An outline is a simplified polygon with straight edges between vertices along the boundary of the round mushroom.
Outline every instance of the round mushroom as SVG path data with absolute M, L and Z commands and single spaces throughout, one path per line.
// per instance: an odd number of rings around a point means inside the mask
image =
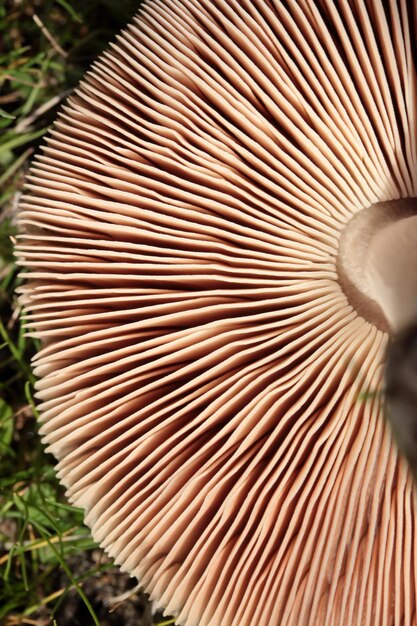
M 417 227 L 416 3 L 403 0 L 297 0 L 147 0 L 131 25 L 95 64 L 63 110 L 32 170 L 20 212 L 19 263 L 27 269 L 21 296 L 29 328 L 44 344 L 34 362 L 43 438 L 58 461 L 58 473 L 72 503 L 84 507 L 92 534 L 123 569 L 135 575 L 154 601 L 186 626 L 407 626 L 416 625 L 416 503 L 411 472 L 398 453 L 383 415 L 382 380 L 387 339 L 417 313 L 413 296 L 417 273 L 402 245 L 412 251 Z

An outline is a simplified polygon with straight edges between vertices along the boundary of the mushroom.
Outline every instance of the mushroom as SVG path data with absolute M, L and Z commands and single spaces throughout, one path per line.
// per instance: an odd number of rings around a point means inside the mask
M 399 279 L 404 273 L 403 237 L 416 239 L 416 102 L 415 43 L 416 3 L 403 0 L 297 0 L 149 0 L 113 46 L 96 62 L 66 106 L 32 168 L 20 213 L 19 261 L 27 270 L 21 296 L 29 328 L 44 344 L 34 361 L 43 439 L 58 460 L 57 471 L 72 503 L 83 507 L 93 535 L 124 570 L 136 577 L 154 601 L 185 626 L 395 626 L 416 624 L 416 503 L 411 473 L 397 450 L 383 415 L 382 381 L 385 349 L 390 335 L 416 314 L 415 303 Z M 416 286 L 415 262 L 406 288 Z M 389 246 L 388 268 L 383 257 Z

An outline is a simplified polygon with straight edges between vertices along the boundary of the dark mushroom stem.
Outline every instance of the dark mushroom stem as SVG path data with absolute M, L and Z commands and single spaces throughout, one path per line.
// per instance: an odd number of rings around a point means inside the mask
M 395 336 L 388 347 L 385 374 L 385 387 L 386 413 L 398 446 L 410 465 L 415 480 L 417 483 L 417 322 L 412 323 Z
M 399 448 L 411 467 L 415 480 L 417 480 L 417 245 L 417 198 L 408 198 L 374 204 L 356 214 L 347 224 L 341 236 L 337 265 L 340 284 L 350 303 L 361 316 L 392 336 L 387 351 L 387 361 L 385 371 L 385 413 L 391 425 L 393 434 Z
M 417 263 L 417 216 L 412 215 L 391 224 L 377 234 L 370 248 L 370 277 L 374 291 L 378 292 L 385 315 L 389 321 L 393 336 L 387 351 L 387 359 L 385 371 L 385 411 L 398 446 L 410 465 L 415 481 L 417 481 Z

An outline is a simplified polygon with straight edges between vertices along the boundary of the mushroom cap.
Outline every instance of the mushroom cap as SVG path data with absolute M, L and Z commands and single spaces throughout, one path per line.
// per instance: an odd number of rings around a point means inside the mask
M 362 626 L 416 624 L 416 504 L 411 473 L 398 454 L 383 415 L 382 385 L 384 354 L 390 331 L 411 317 L 391 306 L 386 270 L 377 262 L 406 219 L 415 230 L 416 132 L 415 2 L 298 0 L 148 0 L 127 29 L 93 67 L 64 108 L 31 172 L 20 210 L 19 263 L 27 268 L 21 296 L 27 324 L 44 345 L 35 359 L 42 437 L 58 460 L 57 471 L 72 503 L 83 507 L 93 535 L 124 570 L 137 577 L 152 599 L 186 626 Z

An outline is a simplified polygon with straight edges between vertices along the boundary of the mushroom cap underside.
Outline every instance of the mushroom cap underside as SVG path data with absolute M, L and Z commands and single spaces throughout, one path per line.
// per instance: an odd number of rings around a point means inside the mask
M 31 171 L 19 215 L 18 262 L 27 269 L 20 296 L 29 329 L 44 345 L 34 360 L 42 437 L 58 460 L 58 473 L 72 503 L 83 507 L 93 535 L 124 570 L 136 576 L 154 600 L 186 626 L 411 626 L 416 624 L 415 497 L 411 475 L 398 453 L 384 418 L 382 388 L 384 355 L 389 335 L 414 314 L 413 269 L 397 307 L 395 285 L 410 257 L 402 244 L 397 255 L 393 242 L 415 239 L 416 149 L 415 2 L 220 0 L 149 0 L 109 50 L 97 61 L 61 113 Z

